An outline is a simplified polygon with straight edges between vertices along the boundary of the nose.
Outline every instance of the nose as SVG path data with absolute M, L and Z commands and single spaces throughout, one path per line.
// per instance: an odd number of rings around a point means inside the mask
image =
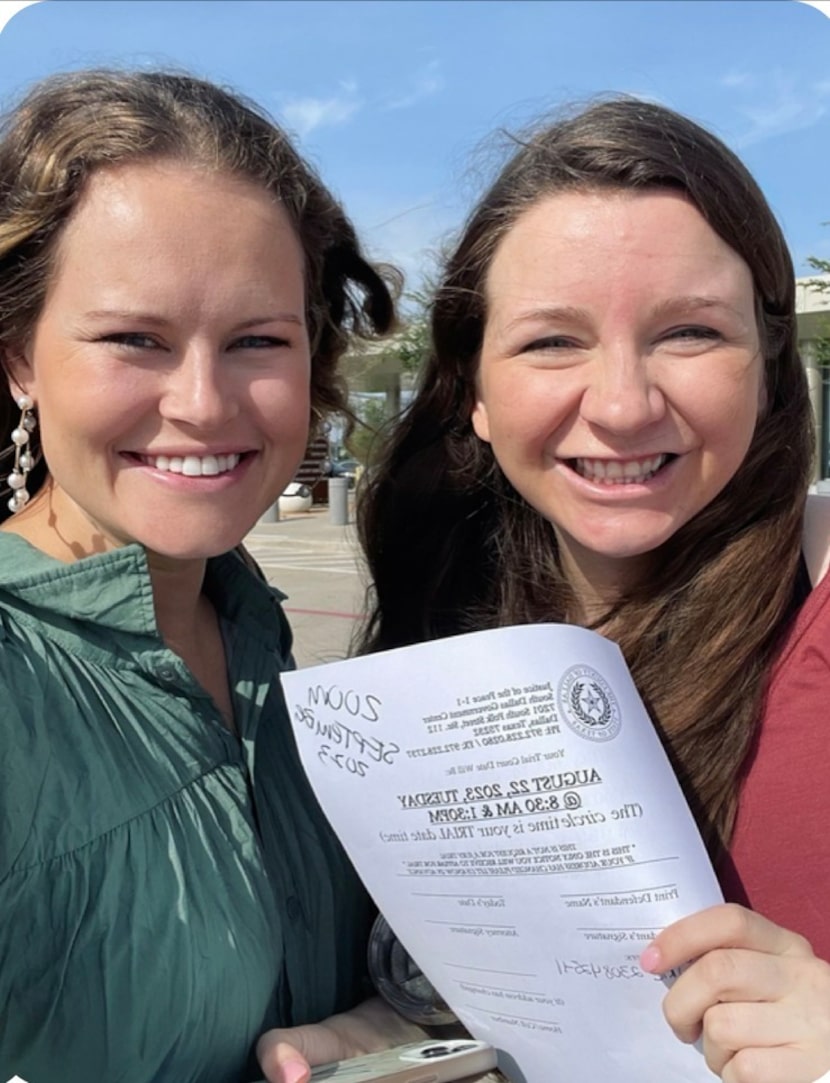
M 233 390 L 231 375 L 227 368 L 228 362 L 221 357 L 218 351 L 205 344 L 191 344 L 183 353 L 175 366 L 168 372 L 161 399 L 160 412 L 167 419 L 204 430 L 214 430 L 229 421 L 238 411 L 238 402 Z
M 581 399 L 580 414 L 586 422 L 611 432 L 623 435 L 635 433 L 662 419 L 666 412 L 666 402 L 660 382 L 647 357 L 633 346 L 619 344 L 612 348 L 598 351 L 589 368 L 589 379 Z

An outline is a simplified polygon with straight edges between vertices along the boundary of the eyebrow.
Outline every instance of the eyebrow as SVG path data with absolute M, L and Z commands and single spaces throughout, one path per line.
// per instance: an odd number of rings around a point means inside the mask
M 689 295 L 675 298 L 670 298 L 658 304 L 653 311 L 653 315 L 658 317 L 672 315 L 676 312 L 712 308 L 718 308 L 732 313 L 741 317 L 741 311 L 722 296 Z
M 114 310 L 94 310 L 84 314 L 86 319 L 114 319 L 133 320 L 141 323 L 158 326 L 167 325 L 170 320 L 157 314 L 128 310 L 112 309 Z M 248 319 L 235 326 L 238 331 L 251 327 L 274 322 L 285 322 L 292 323 L 302 326 L 305 322 L 303 318 L 295 313 L 287 312 L 277 312 Z
M 740 310 L 723 298 L 703 295 L 687 295 L 667 299 L 657 304 L 651 312 L 652 318 L 662 318 L 680 312 L 711 308 L 718 308 L 742 317 Z M 586 310 L 572 306 L 559 306 L 553 305 L 534 308 L 522 313 L 510 321 L 505 327 L 506 332 L 526 322 L 562 320 L 568 322 L 579 322 L 589 318 Z
M 510 331 L 515 327 L 524 323 L 538 320 L 543 321 L 562 320 L 574 322 L 584 320 L 587 315 L 585 310 L 571 306 L 541 306 L 522 313 L 507 323 L 505 327 L 505 331 Z

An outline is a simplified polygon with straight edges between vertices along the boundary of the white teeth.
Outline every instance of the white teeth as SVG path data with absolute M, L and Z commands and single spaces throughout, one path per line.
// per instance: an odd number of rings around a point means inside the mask
M 645 459 L 624 461 L 580 458 L 573 460 L 576 472 L 586 479 L 611 485 L 642 483 L 654 476 L 668 460 L 668 455 L 662 454 Z
M 233 470 L 240 461 L 240 454 L 210 455 L 202 456 L 191 455 L 183 456 L 143 456 L 143 461 L 158 470 L 192 477 L 209 476 L 215 476 Z

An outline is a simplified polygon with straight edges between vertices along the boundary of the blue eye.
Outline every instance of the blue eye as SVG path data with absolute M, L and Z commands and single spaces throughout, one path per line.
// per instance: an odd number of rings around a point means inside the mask
M 676 329 L 669 331 L 667 337 L 684 340 L 697 340 L 701 339 L 712 340 L 719 339 L 721 336 L 719 332 L 712 328 L 703 326 L 689 326 Z
M 270 349 L 284 347 L 289 345 L 288 341 L 282 338 L 272 336 L 256 335 L 248 335 L 235 340 L 232 344 L 232 348 L 237 349 Z
M 153 349 L 160 348 L 159 343 L 151 336 L 142 333 L 132 332 L 120 332 L 102 336 L 101 341 L 135 349 Z
M 575 344 L 574 340 L 565 336 L 557 335 L 553 335 L 537 339 L 527 344 L 524 348 L 527 351 L 550 349 L 572 348 Z

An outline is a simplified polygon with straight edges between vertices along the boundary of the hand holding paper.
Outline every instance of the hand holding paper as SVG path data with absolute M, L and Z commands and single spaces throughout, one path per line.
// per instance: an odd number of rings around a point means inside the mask
M 384 915 L 437 989 L 474 1035 L 502 1049 L 502 1067 L 516 1083 L 591 1083 L 606 1078 L 622 1083 L 703 1083 L 712 1078 L 699 1052 L 678 1042 L 661 1014 L 666 981 L 642 971 L 638 956 L 661 928 L 722 899 L 696 827 L 616 645 L 594 633 L 571 626 L 535 625 L 477 633 L 283 675 L 283 680 L 301 754 L 319 799 Z

